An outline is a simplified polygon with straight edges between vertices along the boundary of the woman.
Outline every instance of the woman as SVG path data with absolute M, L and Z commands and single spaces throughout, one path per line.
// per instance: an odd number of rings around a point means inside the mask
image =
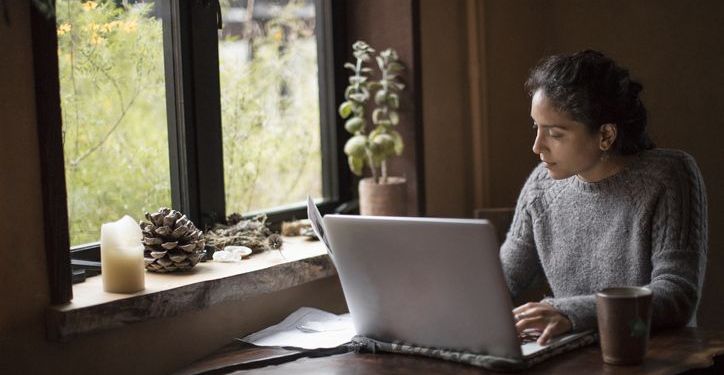
M 567 55 L 555 55 L 542 60 L 532 71 L 526 84 L 532 98 L 531 115 L 536 136 L 532 149 L 542 161 L 530 175 L 519 197 L 513 222 L 500 253 L 507 281 L 513 295 L 520 293 L 542 272 L 547 279 L 554 296 L 514 308 L 517 330 L 536 329 L 542 332 L 537 342 L 544 344 L 557 334 L 596 328 L 595 292 L 613 286 L 646 286 L 653 291 L 652 327 L 683 326 L 692 319 L 697 307 L 705 268 L 707 247 L 706 197 L 700 172 L 692 157 L 682 151 L 655 149 L 646 132 L 646 111 L 639 97 L 643 86 L 630 78 L 628 71 L 599 52 L 589 50 Z

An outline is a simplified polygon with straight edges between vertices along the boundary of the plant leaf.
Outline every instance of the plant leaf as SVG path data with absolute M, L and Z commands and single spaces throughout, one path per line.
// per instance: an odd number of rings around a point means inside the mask
M 362 93 L 352 93 L 354 94 L 350 94 L 349 97 L 350 99 L 360 103 L 363 103 L 367 98 L 367 96 Z
M 391 72 L 399 72 L 403 70 L 404 70 L 404 66 L 397 62 L 391 62 L 388 66 L 388 70 Z
M 342 118 L 345 119 L 351 115 L 353 108 L 353 104 L 348 101 L 344 101 L 339 107 L 339 113 Z
M 360 117 L 352 117 L 345 122 L 345 128 L 348 132 L 352 134 L 356 134 L 364 129 L 365 125 L 366 125 L 364 119 Z
M 370 90 L 376 90 L 382 87 L 382 86 L 379 82 L 375 81 L 370 81 L 372 82 L 369 82 L 368 86 Z
M 394 141 L 394 151 L 397 156 L 401 155 L 404 149 L 404 143 L 401 136 L 399 132 L 395 131 L 390 131 L 390 135 L 391 135 Z
M 390 120 L 386 119 L 382 119 L 378 121 L 377 125 L 381 127 L 388 128 L 392 126 L 392 124 Z
M 363 135 L 356 135 L 347 140 L 344 147 L 344 151 L 348 156 L 352 156 L 360 158 L 364 156 L 367 148 L 367 137 Z
M 364 158 L 360 158 L 352 156 L 348 156 L 348 162 L 350 169 L 355 175 L 360 176 L 362 175 L 362 171 L 364 166 Z
M 386 131 L 385 130 L 383 127 L 376 127 L 376 128 L 372 130 L 369 134 L 368 138 L 370 139 L 374 139 L 377 135 L 382 133 Z
M 390 107 L 390 108 L 395 109 L 399 108 L 399 97 L 397 94 L 393 93 L 391 93 L 388 97 L 387 102 Z
M 377 108 L 373 111 L 372 116 L 372 120 L 373 124 L 377 124 L 380 120 L 380 115 L 381 115 L 383 111 L 381 108 Z
M 390 121 L 393 126 L 397 125 L 399 122 L 399 116 L 397 112 L 393 111 L 389 111 L 388 113 L 388 117 Z
M 363 83 L 367 81 L 368 77 L 362 76 L 356 77 L 358 76 L 350 76 L 349 78 L 349 82 L 352 84 L 359 84 Z

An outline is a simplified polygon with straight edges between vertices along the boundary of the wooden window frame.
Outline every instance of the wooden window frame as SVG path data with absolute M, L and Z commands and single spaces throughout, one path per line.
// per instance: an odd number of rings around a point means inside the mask
M 165 63 L 167 82 L 167 113 L 169 117 L 169 137 L 173 207 L 184 212 L 202 227 L 225 218 L 225 197 L 223 193 L 223 163 L 221 149 L 221 119 L 218 71 L 218 45 L 216 31 L 220 15 L 216 0 L 160 0 L 164 22 L 164 54 L 172 57 L 173 64 Z M 70 250 L 69 230 L 62 136 L 62 125 L 55 17 L 31 7 L 31 17 L 38 137 L 40 147 L 45 246 L 51 305 L 68 303 L 73 297 L 71 258 L 78 264 L 97 264 L 100 260 L 99 244 Z M 346 134 L 336 130 L 341 128 L 341 120 L 336 116 L 337 98 L 342 98 L 346 76 L 341 63 L 345 58 L 347 40 L 344 30 L 345 1 L 315 0 L 317 12 L 320 109 L 324 201 L 319 205 L 322 212 L 330 212 L 354 198 L 353 181 L 342 150 Z M 271 222 L 307 217 L 303 206 L 267 212 Z M 172 27 L 167 27 L 166 22 L 171 22 Z

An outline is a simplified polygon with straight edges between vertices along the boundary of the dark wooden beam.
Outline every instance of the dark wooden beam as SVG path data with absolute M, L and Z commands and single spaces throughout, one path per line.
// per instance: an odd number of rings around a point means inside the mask
M 61 304 L 72 300 L 72 276 L 70 262 L 70 249 L 63 147 L 62 146 L 62 126 L 57 48 L 56 21 L 54 15 L 43 14 L 31 5 L 32 42 L 38 136 L 41 167 L 43 208 L 44 212 L 44 237 L 51 304 Z

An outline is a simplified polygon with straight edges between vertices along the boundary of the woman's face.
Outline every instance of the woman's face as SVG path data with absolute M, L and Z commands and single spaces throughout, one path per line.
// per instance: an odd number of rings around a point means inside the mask
M 532 150 L 544 162 L 550 177 L 554 179 L 564 179 L 577 174 L 583 181 L 597 181 L 605 177 L 606 169 L 601 157 L 602 153 L 600 146 L 602 138 L 600 132 L 591 134 L 584 124 L 571 119 L 568 113 L 557 111 L 541 89 L 533 95 L 531 107 L 531 116 L 534 122 L 533 126 L 536 131 L 536 136 Z

